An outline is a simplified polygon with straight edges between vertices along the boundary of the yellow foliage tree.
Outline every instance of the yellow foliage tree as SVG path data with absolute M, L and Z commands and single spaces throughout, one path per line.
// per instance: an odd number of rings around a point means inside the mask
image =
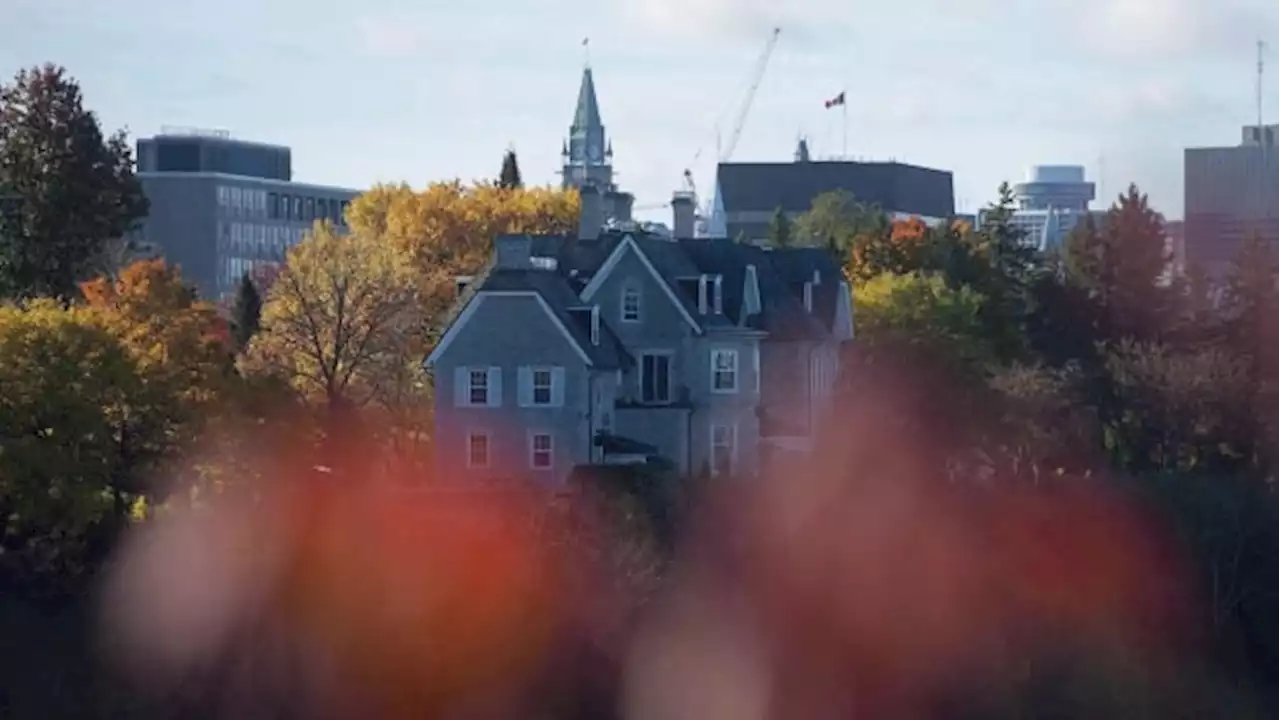
M 252 340 L 242 362 L 245 370 L 278 377 L 287 382 L 304 402 L 325 412 L 323 419 L 331 421 L 351 410 L 389 413 L 392 426 L 401 429 L 413 425 L 426 406 L 425 383 L 420 366 L 424 351 L 423 328 L 411 257 L 366 225 L 341 236 L 330 223 L 317 224 L 305 240 L 289 251 L 284 266 L 265 297 L 259 333 Z
M 454 302 L 454 276 L 475 273 L 482 269 L 490 257 L 494 237 L 506 233 L 562 234 L 576 231 L 579 212 L 579 199 L 576 192 L 547 188 L 502 188 L 485 182 L 467 186 L 457 181 L 432 184 L 419 193 L 404 185 L 375 187 L 354 201 L 348 210 L 347 219 L 354 232 L 374 235 L 407 253 L 414 269 L 423 311 L 428 319 L 436 319 Z

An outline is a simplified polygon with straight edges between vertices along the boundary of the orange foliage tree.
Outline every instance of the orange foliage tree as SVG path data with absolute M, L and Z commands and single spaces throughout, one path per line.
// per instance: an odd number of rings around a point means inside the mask
M 102 278 L 81 284 L 87 312 L 92 319 L 118 339 L 133 365 L 136 381 L 119 410 L 115 435 L 121 470 L 118 485 L 133 492 L 139 491 L 146 474 L 175 459 L 197 439 L 210 420 L 222 414 L 234 380 L 229 328 L 212 303 L 197 301 L 195 291 L 183 282 L 178 269 L 167 266 L 161 259 L 139 261 L 123 269 L 114 280 Z
M 436 319 L 454 302 L 454 276 L 476 273 L 484 267 L 490 256 L 494 237 L 506 233 L 559 234 L 572 232 L 577 228 L 579 201 L 576 191 L 547 188 L 502 188 L 485 182 L 467 186 L 454 181 L 430 184 L 425 190 L 415 191 L 403 184 L 377 186 L 356 199 L 349 208 L 347 218 L 353 232 L 372 234 L 408 253 L 418 278 L 420 297 L 427 317 Z

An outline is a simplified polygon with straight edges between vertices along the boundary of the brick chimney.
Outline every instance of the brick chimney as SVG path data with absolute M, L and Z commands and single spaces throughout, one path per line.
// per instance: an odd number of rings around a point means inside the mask
M 690 239 L 694 237 L 695 215 L 694 197 L 692 193 L 685 191 L 678 191 L 673 194 L 671 203 L 673 218 L 672 237 L 677 240 L 682 239 Z

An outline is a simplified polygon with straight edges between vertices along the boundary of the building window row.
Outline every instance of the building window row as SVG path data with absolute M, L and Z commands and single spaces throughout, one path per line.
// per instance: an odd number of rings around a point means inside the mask
M 465 464 L 468 469 L 486 469 L 491 467 L 493 456 L 493 439 L 491 434 L 484 430 L 473 430 L 468 433 L 465 451 Z M 552 434 L 541 431 L 531 431 L 528 435 L 527 459 L 529 468 L 535 470 L 546 470 L 554 467 L 554 438 Z
M 254 275 L 261 269 L 279 267 L 279 263 L 258 258 L 251 258 L 231 256 L 220 258 L 218 265 L 218 273 L 217 282 L 219 294 L 229 292 L 235 289 L 245 274 Z
M 564 407 L 565 368 L 557 366 L 522 366 L 517 369 L 517 399 L 519 407 Z M 455 405 L 459 407 L 502 407 L 502 371 L 501 367 L 471 366 L 457 368 L 455 378 Z
M 231 222 L 219 224 L 218 250 L 220 254 L 226 254 L 253 257 L 270 260 L 283 259 L 288 249 L 302 241 L 306 233 L 306 228 Z
M 234 217 L 259 218 L 267 217 L 267 192 L 263 190 L 233 186 L 218 186 L 216 191 L 217 197 L 217 203 L 223 215 Z
M 296 222 L 312 223 L 317 220 L 327 220 L 338 226 L 345 225 L 345 215 L 350 201 L 333 198 L 313 197 L 287 193 L 277 193 L 273 192 L 268 194 L 267 203 L 268 218 Z
M 258 189 L 233 186 L 218 186 L 216 192 L 218 205 L 222 214 L 229 217 L 260 218 L 310 224 L 317 220 L 328 220 L 337 226 L 345 225 L 345 215 L 350 200 L 310 196 L 296 193 L 274 192 Z

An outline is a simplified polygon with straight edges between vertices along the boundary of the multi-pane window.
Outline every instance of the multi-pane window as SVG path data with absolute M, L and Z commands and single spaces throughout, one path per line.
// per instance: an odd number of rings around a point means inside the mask
M 548 405 L 552 404 L 553 373 L 550 368 L 536 368 L 532 370 L 532 400 L 534 405 Z
M 671 355 L 663 353 L 642 353 L 641 358 L 641 402 L 655 404 L 667 403 L 671 401 L 670 377 L 671 363 Z
M 727 393 L 738 392 L 738 355 L 736 350 L 728 349 L 713 349 L 711 358 L 712 362 L 712 392 Z
M 639 288 L 629 286 L 623 289 L 621 304 L 621 320 L 624 322 L 639 322 L 641 318 L 641 301 Z
M 490 436 L 484 432 L 472 432 L 468 435 L 467 454 L 467 467 L 472 468 L 487 468 L 490 460 Z
M 530 436 L 530 466 L 534 469 L 547 469 L 553 466 L 553 436 L 547 433 L 535 433 Z
M 320 198 L 316 200 L 317 208 L 316 219 L 326 219 L 328 216 L 327 200 Z
M 315 202 L 314 198 L 307 198 L 304 214 L 304 219 L 309 222 L 316 218 L 315 211 Z
M 736 426 L 732 425 L 712 424 L 710 442 L 710 467 L 713 474 L 730 473 L 732 469 L 736 453 Z
M 487 368 L 480 368 L 468 370 L 468 396 L 469 404 L 474 405 L 487 405 L 489 388 L 488 385 L 488 372 Z

